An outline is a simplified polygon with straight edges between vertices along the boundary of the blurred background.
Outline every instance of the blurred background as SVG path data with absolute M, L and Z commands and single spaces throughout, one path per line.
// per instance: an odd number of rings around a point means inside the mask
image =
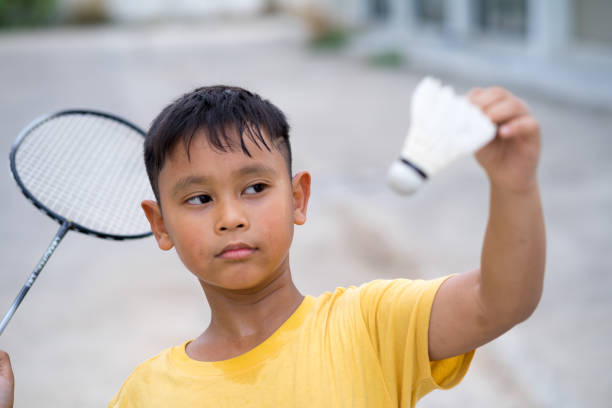
M 478 267 L 488 208 L 487 177 L 472 158 L 463 158 L 439 174 L 412 198 L 397 197 L 386 187 L 385 172 L 401 148 L 408 124 L 410 94 L 421 77 L 431 73 L 463 92 L 474 86 L 503 85 L 527 101 L 542 126 L 544 147 L 539 173 L 548 233 L 547 274 L 542 302 L 532 318 L 478 351 L 467 378 L 453 391 L 434 392 L 423 399 L 420 407 L 605 407 L 612 398 L 610 338 L 612 334 L 612 41 L 612 2 L 605 0 L 148 0 L 0 0 L 0 156 L 6 158 L 19 131 L 41 114 L 74 107 L 111 111 L 145 127 L 168 102 L 197 86 L 221 83 L 244 86 L 271 100 L 286 113 L 291 124 L 296 170 L 308 169 L 314 177 L 308 223 L 297 229 L 291 255 L 293 276 L 302 292 L 316 295 L 339 286 L 356 285 L 376 278 L 432 278 Z M 209 312 L 198 284 L 173 253 L 160 252 L 152 238 L 131 242 L 103 241 L 74 232 L 67 235 L 0 339 L 0 348 L 10 352 L 16 377 L 16 407 L 61 407 L 105 406 L 135 366 L 163 349 L 199 335 L 208 324 Z M 56 232 L 58 225 L 33 207 L 18 190 L 8 171 L 0 179 L 0 222 L 1 228 L 0 313 L 4 314 Z

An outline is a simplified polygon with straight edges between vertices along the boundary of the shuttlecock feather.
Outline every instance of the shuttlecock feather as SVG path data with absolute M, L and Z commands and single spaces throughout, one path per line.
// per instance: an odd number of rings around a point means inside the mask
M 426 77 L 417 86 L 411 99 L 411 123 L 399 159 L 392 164 L 389 171 L 389 183 L 394 190 L 401 194 L 410 194 L 416 191 L 425 180 L 438 172 L 460 156 L 474 152 L 494 138 L 497 128 L 480 109 L 468 101 L 466 97 L 457 95 L 451 86 L 444 86 L 434 78 Z

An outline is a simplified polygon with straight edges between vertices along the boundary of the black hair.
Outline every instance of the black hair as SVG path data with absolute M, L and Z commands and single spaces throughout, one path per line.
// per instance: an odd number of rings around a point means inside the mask
M 219 85 L 198 88 L 182 96 L 162 110 L 154 120 L 146 136 L 144 147 L 144 156 L 147 173 L 157 201 L 161 204 L 159 193 L 158 179 L 166 158 L 181 140 L 184 145 L 189 159 L 189 149 L 195 133 L 202 130 L 210 146 L 214 149 L 225 152 L 236 150 L 238 142 L 244 155 L 251 156 L 245 144 L 245 136 L 259 148 L 263 147 L 271 152 L 270 144 L 284 155 L 290 177 L 292 161 L 289 137 L 289 126 L 283 112 L 267 100 L 262 99 L 259 95 L 238 87 Z

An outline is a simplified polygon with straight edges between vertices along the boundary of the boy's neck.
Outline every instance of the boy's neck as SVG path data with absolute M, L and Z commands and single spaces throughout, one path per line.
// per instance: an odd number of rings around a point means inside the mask
M 212 287 L 202 283 L 211 311 L 211 321 L 209 327 L 199 337 L 189 344 L 186 351 L 191 358 L 203 361 L 217 361 L 231 358 L 249 351 L 270 336 L 286 321 L 302 302 L 303 296 L 295 286 L 292 280 L 289 266 L 272 281 L 259 289 L 247 292 L 234 292 Z

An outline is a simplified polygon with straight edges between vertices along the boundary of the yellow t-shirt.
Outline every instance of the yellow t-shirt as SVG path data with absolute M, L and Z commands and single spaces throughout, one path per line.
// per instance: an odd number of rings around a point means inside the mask
M 185 352 L 186 343 L 166 350 L 137 367 L 108 407 L 373 407 L 413 407 L 419 399 L 436 387 L 448 388 L 457 384 L 467 371 L 474 352 L 440 361 L 430 362 L 428 356 L 428 331 L 430 311 L 436 291 L 445 278 L 431 281 L 407 280 L 374 281 L 358 287 L 340 288 L 315 298 L 307 295 L 299 307 L 279 329 L 257 347 L 237 357 L 217 362 L 202 362 L 191 359 Z

